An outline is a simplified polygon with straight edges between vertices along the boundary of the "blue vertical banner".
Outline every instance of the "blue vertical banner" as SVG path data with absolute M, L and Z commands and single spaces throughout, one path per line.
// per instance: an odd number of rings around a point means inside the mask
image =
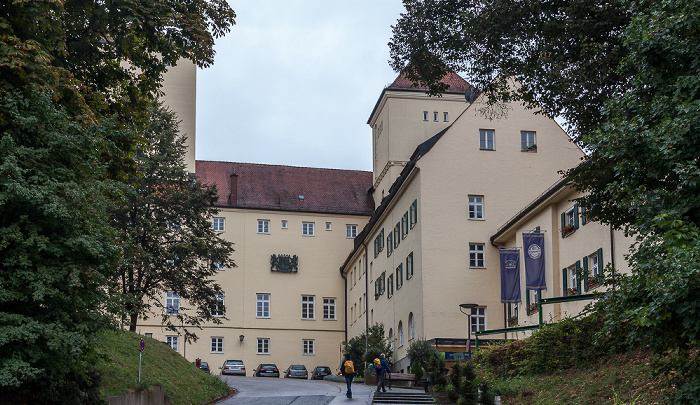
M 526 276 L 526 290 L 546 290 L 544 251 L 544 233 L 523 233 L 524 261 Z
M 520 254 L 519 249 L 499 249 L 500 259 L 501 281 L 501 303 L 517 303 L 521 302 L 520 279 Z

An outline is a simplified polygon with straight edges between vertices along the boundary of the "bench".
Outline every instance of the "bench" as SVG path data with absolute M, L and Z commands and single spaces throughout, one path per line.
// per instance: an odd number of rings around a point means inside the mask
M 417 386 L 417 380 L 415 374 L 403 373 L 390 373 L 386 379 L 386 383 L 391 387 L 394 382 L 405 381 L 407 382 L 407 386 Z

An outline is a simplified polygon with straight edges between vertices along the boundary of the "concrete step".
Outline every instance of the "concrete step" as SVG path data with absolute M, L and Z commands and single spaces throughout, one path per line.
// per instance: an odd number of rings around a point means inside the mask
M 392 392 L 378 392 L 374 394 L 373 404 L 392 404 L 396 405 L 403 404 L 411 405 L 418 404 L 435 404 L 431 395 L 423 393 L 408 393 L 400 392 L 402 393 Z

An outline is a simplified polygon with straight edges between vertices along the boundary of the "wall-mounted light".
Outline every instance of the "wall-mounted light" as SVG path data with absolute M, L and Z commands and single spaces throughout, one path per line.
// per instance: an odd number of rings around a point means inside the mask
M 468 331 L 466 347 L 469 358 L 471 359 L 471 317 L 473 309 L 480 307 L 478 304 L 468 303 L 458 305 L 461 312 L 468 316 Z M 469 312 L 465 312 L 463 309 L 469 310 Z
M 239 338 L 241 342 L 243 341 L 245 336 L 241 334 L 240 336 L 239 334 Z

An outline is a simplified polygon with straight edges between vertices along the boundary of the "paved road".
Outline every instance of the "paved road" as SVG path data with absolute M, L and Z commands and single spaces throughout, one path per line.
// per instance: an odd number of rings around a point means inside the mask
M 228 385 L 238 391 L 237 395 L 219 403 L 219 405 L 327 405 L 333 403 L 332 405 L 341 404 L 355 405 L 370 404 L 372 396 L 371 388 L 360 384 L 353 384 L 353 390 L 354 398 L 348 400 L 345 396 L 345 384 L 328 381 L 318 381 L 277 378 L 228 376 L 220 376 Z

